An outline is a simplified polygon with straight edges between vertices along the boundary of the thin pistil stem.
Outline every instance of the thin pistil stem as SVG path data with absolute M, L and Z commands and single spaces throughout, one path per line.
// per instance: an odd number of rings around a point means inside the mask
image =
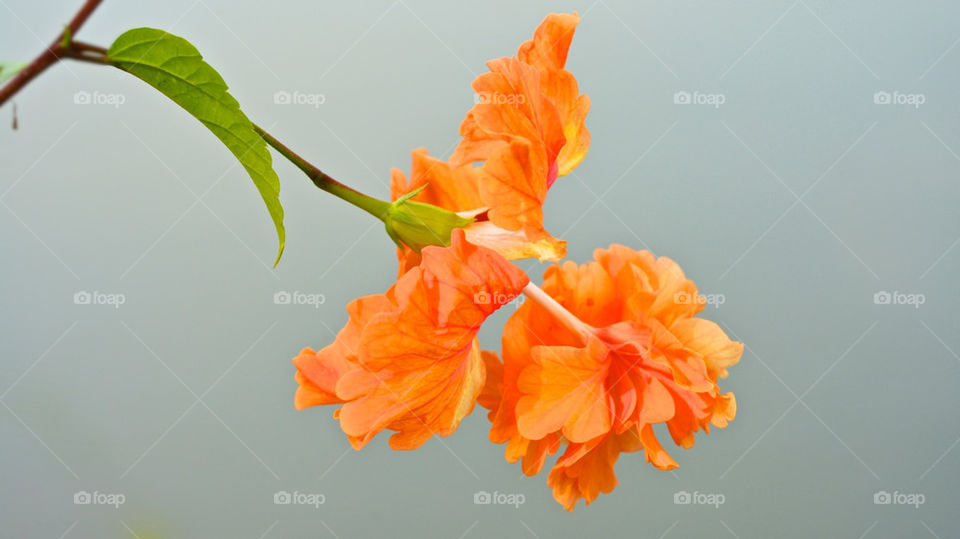
M 521 290 L 527 297 L 549 312 L 556 320 L 572 331 L 579 334 L 586 340 L 588 336 L 592 333 L 592 327 L 584 322 L 564 307 L 552 297 L 532 282 L 530 282 Z

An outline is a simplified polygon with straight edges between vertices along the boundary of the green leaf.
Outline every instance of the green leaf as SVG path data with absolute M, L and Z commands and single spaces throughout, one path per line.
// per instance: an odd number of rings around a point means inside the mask
M 19 72 L 29 64 L 18 62 L 0 61 L 0 84 L 3 84 L 15 76 Z
M 283 209 L 279 200 L 280 180 L 272 166 L 272 158 L 264 140 L 256 133 L 252 123 L 241 110 L 239 104 L 228 92 L 228 87 L 216 70 L 206 63 L 196 48 L 184 39 L 157 29 L 137 28 L 125 32 L 110 46 L 107 55 L 113 65 L 143 80 L 167 96 L 199 120 L 223 142 L 244 167 L 260 193 L 274 222 L 279 240 L 279 249 L 275 266 L 284 250 L 285 232 L 283 221 Z

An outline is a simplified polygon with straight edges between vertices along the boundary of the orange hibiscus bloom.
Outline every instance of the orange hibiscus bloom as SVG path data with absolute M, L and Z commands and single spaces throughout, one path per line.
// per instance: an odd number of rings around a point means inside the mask
M 566 442 L 566 449 L 547 478 L 556 499 L 570 511 L 581 497 L 590 503 L 602 492 L 609 493 L 617 483 L 613 469 L 619 453 L 644 450 L 648 461 L 659 469 L 670 469 L 678 465 L 659 444 L 652 425 L 665 422 L 676 445 L 692 448 L 696 431 L 725 426 L 735 416 L 736 404 L 733 393 L 721 393 L 717 383 L 740 358 L 743 344 L 732 342 L 714 322 L 694 316 L 704 307 L 696 288 L 673 260 L 617 245 L 595 252 L 595 261 L 579 266 L 571 262 L 546 270 L 542 298 L 526 302 L 508 322 L 504 330 L 502 379 L 489 378 L 484 405 L 496 402 L 491 408 L 491 441 L 506 444 L 507 461 L 523 460 L 523 471 L 530 476 L 540 472 L 546 458 Z
M 449 162 L 429 157 L 424 149 L 414 150 L 410 182 L 400 170 L 392 170 L 391 191 L 394 200 L 415 190 L 422 189 L 412 200 L 428 203 L 475 218 L 465 229 L 468 241 L 490 247 L 509 259 L 536 257 L 542 260 L 560 260 L 565 254 L 565 242 L 551 236 L 543 227 L 543 207 L 547 192 L 557 176 L 570 172 L 586 156 L 590 140 L 584 121 L 589 107 L 589 97 L 579 94 L 576 80 L 564 67 L 568 51 L 579 16 L 551 14 L 536 29 L 533 40 L 521 44 L 517 57 L 492 60 L 487 64 L 491 71 L 477 77 L 473 84 L 479 101 L 468 113 L 460 128 L 462 139 Z M 416 253 L 401 252 L 402 271 L 417 263 Z
M 420 264 L 406 272 L 386 293 L 359 298 L 348 305 L 350 319 L 332 344 L 317 352 L 307 347 L 294 359 L 299 387 L 294 401 L 298 409 L 316 405 L 343 403 L 334 414 L 355 449 L 359 449 L 383 429 L 396 431 L 389 440 L 393 449 L 416 449 L 435 433 L 445 437 L 454 431 L 463 417 L 471 412 L 485 381 L 484 361 L 476 336 L 481 323 L 502 304 L 488 298 L 511 298 L 517 296 L 529 280 L 523 272 L 489 249 L 472 245 L 464 240 L 462 231 L 454 230 L 451 247 L 430 246 L 423 249 Z

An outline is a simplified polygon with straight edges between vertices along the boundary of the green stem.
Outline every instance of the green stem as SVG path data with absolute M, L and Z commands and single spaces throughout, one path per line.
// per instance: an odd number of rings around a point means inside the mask
M 390 203 L 371 197 L 335 180 L 301 157 L 262 128 L 254 124 L 254 129 L 269 145 L 295 165 L 319 188 L 369 213 L 382 221 L 392 205 Z
M 64 30 L 46 50 L 4 86 L 0 87 L 0 106 L 51 65 L 64 58 L 99 64 L 110 65 L 109 60 L 106 56 L 107 49 L 99 46 L 74 40 L 75 34 L 103 0 L 87 0 Z M 391 203 L 368 196 L 333 179 L 298 155 L 267 132 L 254 124 L 255 131 L 272 147 L 303 171 L 317 187 L 369 213 L 380 220 L 385 220 L 391 207 Z

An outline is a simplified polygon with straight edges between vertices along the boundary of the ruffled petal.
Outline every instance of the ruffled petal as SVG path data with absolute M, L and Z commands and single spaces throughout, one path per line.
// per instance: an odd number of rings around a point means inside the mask
M 573 442 L 584 442 L 610 430 L 611 418 L 606 391 L 604 386 L 609 364 L 607 358 L 609 350 L 598 339 L 592 339 L 587 347 L 535 346 L 531 351 L 533 363 L 523 370 L 518 381 L 518 389 L 523 395 L 517 403 L 516 412 L 519 432 L 528 439 L 540 439 L 552 432 L 561 430 L 565 438 Z
M 304 380 L 302 403 L 344 402 L 337 416 L 351 443 L 358 449 L 384 429 L 396 431 L 389 442 L 394 449 L 414 449 L 434 434 L 449 435 L 472 409 L 485 383 L 484 361 L 476 337 L 480 324 L 502 304 L 485 298 L 516 297 L 529 280 L 523 272 L 492 251 L 466 242 L 462 231 L 455 230 L 450 248 L 424 247 L 421 264 L 405 273 L 386 294 L 366 297 L 350 304 L 351 319 L 333 344 L 316 355 L 305 349 L 296 362 Z

